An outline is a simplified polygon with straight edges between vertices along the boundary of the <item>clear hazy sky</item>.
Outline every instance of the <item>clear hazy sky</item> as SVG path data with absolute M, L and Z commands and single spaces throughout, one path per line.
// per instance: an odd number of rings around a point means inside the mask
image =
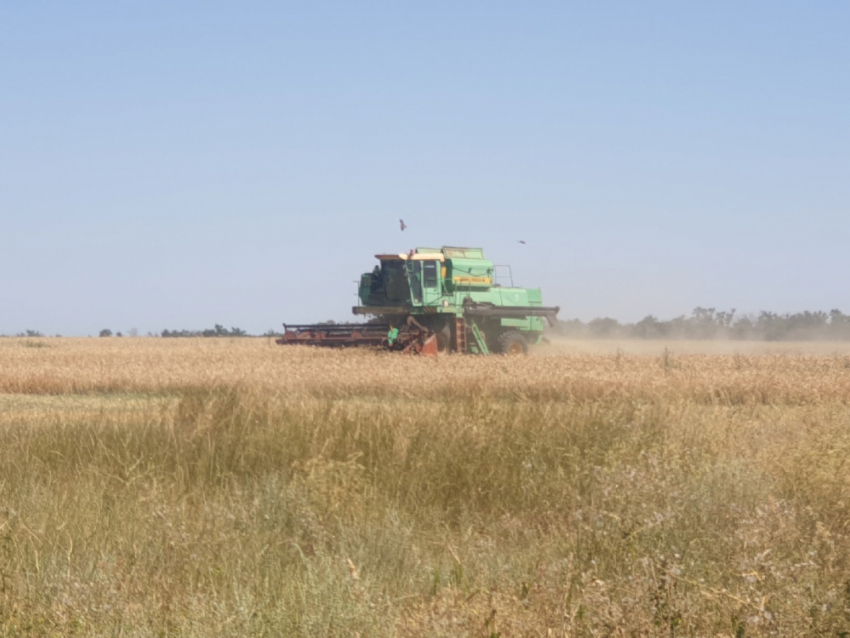
M 843 2 L 271 2 L 38 1 L 0 3 L 0 334 L 32 329 L 68 335 L 96 334 L 100 329 L 150 331 L 210 327 L 214 322 L 259 332 L 290 322 L 348 318 L 359 274 L 374 267 L 373 254 L 425 245 L 481 245 L 495 262 L 512 264 L 516 284 L 543 287 L 545 303 L 562 306 L 561 317 L 670 318 L 702 305 L 745 312 L 850 309 L 850 4 Z

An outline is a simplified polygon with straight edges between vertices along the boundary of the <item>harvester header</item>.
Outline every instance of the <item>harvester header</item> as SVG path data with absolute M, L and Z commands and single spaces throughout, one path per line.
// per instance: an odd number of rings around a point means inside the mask
M 358 303 L 352 310 L 355 315 L 369 318 L 368 323 L 346 324 L 285 325 L 286 331 L 278 343 L 330 346 L 381 345 L 390 349 L 428 353 L 446 352 L 523 354 L 542 339 L 544 319 L 552 325 L 560 308 L 543 306 L 540 289 L 514 287 L 509 266 L 498 267 L 486 258 L 482 248 L 445 246 L 441 248 L 419 247 L 404 253 L 375 254 L 378 263 L 371 272 L 364 273 L 359 280 Z M 496 275 L 499 268 L 508 280 L 504 286 Z

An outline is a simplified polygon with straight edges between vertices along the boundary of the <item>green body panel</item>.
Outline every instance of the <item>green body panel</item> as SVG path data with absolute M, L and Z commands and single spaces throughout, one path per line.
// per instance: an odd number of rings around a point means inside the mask
M 359 306 L 354 308 L 355 314 L 377 316 L 410 315 L 434 326 L 464 315 L 464 303 L 490 304 L 496 307 L 543 307 L 541 289 L 500 286 L 497 282 L 493 263 L 485 258 L 481 248 L 448 247 L 436 248 L 420 247 L 406 254 L 379 255 L 380 264 L 373 272 L 362 274 L 359 285 Z M 489 339 L 496 339 L 499 333 L 509 329 L 520 330 L 531 344 L 538 342 L 542 334 L 544 318 L 539 316 L 489 318 L 476 323 Z

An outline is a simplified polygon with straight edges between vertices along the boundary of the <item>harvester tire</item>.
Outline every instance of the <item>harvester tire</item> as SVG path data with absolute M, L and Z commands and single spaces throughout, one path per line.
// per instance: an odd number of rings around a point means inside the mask
M 526 355 L 528 352 L 528 344 L 524 336 L 519 331 L 511 330 L 500 335 L 498 339 L 499 352 L 506 355 Z

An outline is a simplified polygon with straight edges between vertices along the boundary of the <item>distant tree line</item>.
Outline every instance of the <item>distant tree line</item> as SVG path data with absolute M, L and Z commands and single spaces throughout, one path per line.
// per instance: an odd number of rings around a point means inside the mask
M 585 322 L 578 319 L 557 320 L 555 326 L 549 329 L 550 334 L 572 338 L 599 339 L 720 339 L 778 341 L 832 340 L 837 341 L 850 341 L 850 316 L 836 309 L 829 311 L 809 311 L 782 314 L 766 311 L 753 315 L 736 315 L 736 310 L 719 311 L 714 308 L 696 307 L 688 317 L 684 315 L 668 320 L 660 320 L 651 314 L 636 323 L 624 323 L 612 318 L 598 318 Z M 159 336 L 167 338 L 192 337 L 254 337 L 239 327 L 226 328 L 216 323 L 213 328 L 201 330 L 163 330 Z M 43 337 L 42 333 L 36 330 L 27 330 L 14 336 L 21 337 Z M 106 328 L 100 331 L 100 337 L 123 336 Z M 272 337 L 280 334 L 270 329 L 261 336 Z M 127 334 L 134 337 L 139 333 L 132 328 Z M 322 323 L 333 325 L 333 320 Z M 148 332 L 149 337 L 158 336 Z
M 244 337 L 251 336 L 244 330 L 237 327 L 233 327 L 229 330 L 220 324 L 215 324 L 212 329 L 198 330 L 163 330 L 161 336 L 165 338 L 192 337 Z
M 820 311 L 779 314 L 765 310 L 755 315 L 736 315 L 735 309 L 727 311 L 699 307 L 694 309 L 689 317 L 683 315 L 669 320 L 662 320 L 650 315 L 635 323 L 623 323 L 611 318 L 599 318 L 584 322 L 578 319 L 558 321 L 552 332 L 565 337 L 600 339 L 724 339 L 774 341 L 819 340 L 850 340 L 850 316 L 836 309 L 829 312 Z
M 238 327 L 225 328 L 222 324 L 215 324 L 214 328 L 201 330 L 164 330 L 159 334 L 148 332 L 146 337 L 164 337 L 168 338 L 187 337 L 250 337 L 255 336 Z M 45 337 L 43 333 L 37 330 L 28 330 L 14 334 L 15 337 Z M 98 332 L 98 337 L 120 337 L 124 336 L 122 332 L 114 332 L 107 327 Z M 279 336 L 279 333 L 273 330 L 268 330 L 262 337 L 272 337 Z M 139 336 L 139 330 L 132 328 L 126 332 L 131 337 Z M 0 338 L 9 336 L 0 333 Z

